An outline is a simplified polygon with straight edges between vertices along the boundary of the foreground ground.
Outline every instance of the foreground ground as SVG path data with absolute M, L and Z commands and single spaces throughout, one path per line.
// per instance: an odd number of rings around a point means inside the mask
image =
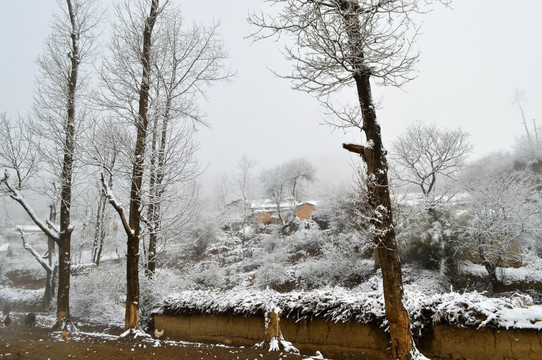
M 147 359 L 228 359 L 237 360 L 245 359 L 249 360 L 258 359 L 312 359 L 308 357 L 289 353 L 275 352 L 269 352 L 265 349 L 229 347 L 218 345 L 211 345 L 192 343 L 176 342 L 165 340 L 158 340 L 147 337 L 119 337 L 120 329 L 99 329 L 81 326 L 77 334 L 69 333 L 66 341 L 62 340 L 60 331 L 51 331 L 50 328 L 37 327 L 29 331 L 17 320 L 7 328 L 0 327 L 0 360 L 33 359 L 39 360 L 74 359 L 134 359 L 138 360 Z

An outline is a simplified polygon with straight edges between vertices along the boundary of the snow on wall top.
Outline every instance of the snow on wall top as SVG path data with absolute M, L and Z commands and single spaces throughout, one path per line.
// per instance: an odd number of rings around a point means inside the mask
M 342 288 L 325 288 L 311 291 L 295 291 L 288 293 L 280 293 L 270 290 L 236 289 L 223 291 L 201 290 L 186 291 L 166 298 L 153 312 L 157 314 L 195 313 L 210 314 L 218 314 L 231 313 L 245 316 L 252 315 L 259 315 L 274 307 L 280 307 L 283 316 L 299 319 L 308 318 L 320 318 L 335 322 L 357 321 L 361 323 L 374 323 L 387 328 L 382 294 L 378 292 L 363 292 L 347 290 Z M 410 315 L 413 329 L 419 332 L 429 324 L 446 323 L 461 327 L 491 327 L 533 329 L 542 330 L 542 305 L 532 305 L 532 299 L 526 295 L 517 295 L 510 298 L 489 298 L 477 292 L 460 294 L 454 292 L 429 296 L 420 292 L 406 291 L 404 301 Z

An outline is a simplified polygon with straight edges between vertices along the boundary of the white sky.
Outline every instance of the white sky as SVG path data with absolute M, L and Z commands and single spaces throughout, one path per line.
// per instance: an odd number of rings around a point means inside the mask
M 542 20 L 542 2 L 538 0 L 521 0 L 514 2 L 499 0 L 454 0 L 451 10 L 437 5 L 436 10 L 424 17 L 423 33 L 418 43 L 421 53 L 418 78 L 401 90 L 390 88 L 375 88 L 374 92 L 382 101 L 382 108 L 377 112 L 386 145 L 415 120 L 434 122 L 440 126 L 452 128 L 460 127 L 469 132 L 474 148 L 473 158 L 493 151 L 510 149 L 516 137 L 524 133 L 520 112 L 512 102 L 515 88 L 523 90 L 526 96 L 524 107 L 528 120 L 535 118 L 542 124 Z M 221 31 L 232 65 L 238 76 L 229 83 L 216 86 L 208 92 L 208 102 L 201 103 L 213 128 L 201 130 L 199 137 L 201 145 L 200 158 L 209 166 L 205 178 L 214 180 L 219 174 L 232 171 L 243 154 L 256 160 L 260 168 L 268 168 L 293 158 L 306 157 L 319 168 L 317 177 L 324 182 L 338 183 L 350 178 L 349 156 L 341 147 L 342 142 L 359 141 L 359 134 L 344 134 L 321 124 L 323 115 L 316 100 L 308 95 L 291 90 L 288 80 L 277 78 L 267 69 L 272 68 L 284 73 L 290 66 L 283 59 L 275 42 L 267 41 L 254 44 L 243 38 L 253 31 L 246 21 L 249 12 L 262 8 L 263 0 L 177 0 L 185 10 L 185 20 L 208 24 L 213 20 L 221 21 Z M 55 0 L 34 0 L 16 1 L 0 0 L 0 34 L 2 53 L 0 57 L 0 111 L 12 116 L 28 113 L 31 105 L 34 77 L 37 72 L 34 59 L 41 52 L 43 41 L 49 31 L 50 16 L 57 6 Z

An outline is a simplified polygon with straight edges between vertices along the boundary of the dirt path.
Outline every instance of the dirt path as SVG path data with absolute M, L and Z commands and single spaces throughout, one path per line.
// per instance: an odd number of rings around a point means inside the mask
M 265 349 L 228 347 L 220 345 L 209 345 L 158 340 L 150 338 L 121 338 L 114 334 L 115 330 L 107 332 L 95 332 L 80 328 L 78 334 L 68 334 L 67 341 L 61 340 L 61 332 L 39 327 L 28 331 L 21 324 L 13 324 L 6 328 L 0 328 L 0 360 L 25 359 L 45 360 L 68 359 L 142 359 L 164 359 L 168 360 L 181 359 L 200 359 L 207 360 L 211 359 L 240 360 L 270 359 L 274 360 L 283 359 L 307 359 L 307 356 L 303 356 L 278 352 L 269 352 Z

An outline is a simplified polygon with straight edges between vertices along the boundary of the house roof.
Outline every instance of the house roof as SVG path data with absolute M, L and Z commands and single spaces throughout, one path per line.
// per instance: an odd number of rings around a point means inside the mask
M 251 202 L 251 207 L 252 211 L 257 212 L 262 212 L 273 211 L 276 209 L 277 205 L 275 201 L 271 199 L 266 199 L 262 200 L 259 200 Z M 289 198 L 282 201 L 279 205 L 281 209 L 286 209 L 294 207 L 298 207 L 305 204 L 309 204 L 313 206 L 317 206 L 315 201 L 310 201 L 300 202 L 296 204 L 294 203 L 293 199 Z

